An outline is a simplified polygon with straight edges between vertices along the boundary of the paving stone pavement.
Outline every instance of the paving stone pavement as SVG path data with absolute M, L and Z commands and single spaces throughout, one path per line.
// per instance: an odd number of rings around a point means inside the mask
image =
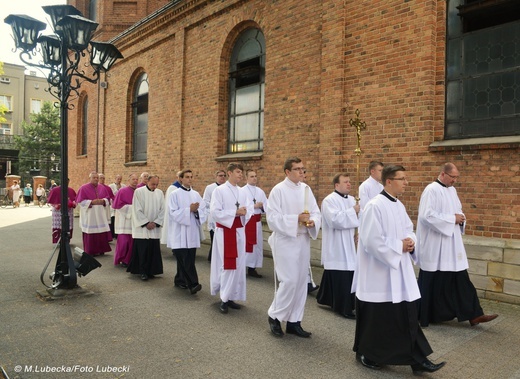
M 408 366 L 388 366 L 379 371 L 371 371 L 357 363 L 352 348 L 356 321 L 345 319 L 318 305 L 314 295 L 309 295 L 302 326 L 313 333 L 311 339 L 302 339 L 291 335 L 278 339 L 270 334 L 266 313 L 274 293 L 272 259 L 266 258 L 259 272 L 265 276 L 261 279 L 247 279 L 247 300 L 241 310 L 230 310 L 226 316 L 218 312 L 219 299 L 209 294 L 209 264 L 206 260 L 208 245 L 198 250 L 197 264 L 202 290 L 197 295 L 172 287 L 176 264 L 170 250 L 163 247 L 164 274 L 158 278 L 145 282 L 113 265 L 113 252 L 97 259 L 104 265 L 79 279 L 80 286 L 94 294 L 89 296 L 69 297 L 57 300 L 42 300 L 35 291 L 45 289 L 38 278 L 53 249 L 50 236 L 50 208 L 31 207 L 0 209 L 0 257 L 1 261 L 0 288 L 0 364 L 10 378 L 333 378 L 405 378 L 413 376 Z M 425 328 L 425 333 L 434 351 L 430 357 L 434 362 L 447 361 L 446 366 L 437 372 L 423 377 L 448 378 L 520 378 L 520 306 L 482 300 L 482 306 L 487 313 L 499 313 L 500 317 L 492 322 L 474 327 L 454 321 Z M 77 218 L 72 245 L 82 247 Z M 323 271 L 319 268 L 312 268 L 318 282 Z

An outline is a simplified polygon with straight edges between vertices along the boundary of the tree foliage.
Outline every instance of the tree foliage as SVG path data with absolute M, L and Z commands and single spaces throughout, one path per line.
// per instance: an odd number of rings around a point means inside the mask
M 14 138 L 16 147 L 19 151 L 19 173 L 34 172 L 34 168 L 39 169 L 41 175 L 47 176 L 48 179 L 59 180 L 59 172 L 56 171 L 57 165 L 61 161 L 60 154 L 60 115 L 59 108 L 56 108 L 52 102 L 44 102 L 40 113 L 32 113 L 30 123 L 22 122 L 23 135 L 15 136 Z M 51 159 L 53 153 L 55 158 L 54 163 Z

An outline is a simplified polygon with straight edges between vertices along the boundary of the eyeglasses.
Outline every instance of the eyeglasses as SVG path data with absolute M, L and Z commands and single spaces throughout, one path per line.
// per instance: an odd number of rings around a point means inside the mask
M 304 172 L 305 174 L 306 170 L 306 169 L 302 167 L 295 167 L 297 168 L 292 168 L 291 171 L 297 171 Z
M 408 179 L 406 177 L 403 177 L 399 178 L 388 178 L 391 180 L 395 180 L 404 181 Z
M 454 176 L 449 174 L 445 172 L 443 173 L 447 175 L 451 178 L 454 179 L 458 179 L 461 177 L 459 176 Z
M 216 176 L 218 177 L 224 177 L 227 175 L 223 174 L 219 174 L 219 175 Z

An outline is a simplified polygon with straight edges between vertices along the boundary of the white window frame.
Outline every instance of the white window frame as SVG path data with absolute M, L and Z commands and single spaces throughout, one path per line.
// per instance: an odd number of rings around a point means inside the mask
M 9 95 L 0 95 L 0 106 L 4 106 L 7 110 L 8 112 L 12 112 L 13 110 L 13 96 Z
M 41 113 L 42 106 L 43 104 L 43 100 L 34 98 L 32 98 L 30 99 L 31 103 L 31 113 L 35 113 L 37 114 Z M 40 103 L 39 104 L 39 108 L 37 112 L 36 110 L 35 112 L 33 104 L 36 102 Z

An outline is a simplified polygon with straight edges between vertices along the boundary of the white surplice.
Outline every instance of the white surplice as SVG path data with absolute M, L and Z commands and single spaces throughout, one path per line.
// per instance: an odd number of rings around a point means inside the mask
M 167 246 L 172 249 L 200 248 L 200 225 L 206 221 L 207 215 L 206 204 L 198 192 L 192 189 L 187 190 L 183 188 L 180 188 L 175 191 L 171 192 L 167 199 L 168 204 L 167 208 L 169 212 L 169 224 L 164 227 L 168 229 Z M 195 213 L 190 211 L 190 204 L 199 202 L 198 219 Z
M 90 234 L 102 233 L 105 232 L 110 231 L 109 224 L 107 218 L 106 207 L 109 207 L 110 202 L 109 199 L 104 198 L 105 205 L 91 205 L 92 201 L 86 199 L 78 203 L 80 210 L 80 226 L 83 233 Z
M 246 215 L 240 217 L 243 227 L 236 229 L 237 244 L 238 256 L 236 262 L 236 269 L 224 269 L 224 232 L 222 227 L 216 226 L 215 231 L 212 249 L 211 270 L 210 278 L 211 294 L 215 295 L 220 291 L 220 297 L 223 302 L 230 300 L 246 301 L 246 295 L 245 242 L 245 225 L 253 213 L 253 203 L 251 198 L 247 196 L 246 192 L 240 191 L 240 187 L 233 185 L 227 182 L 215 188 L 211 196 L 210 215 L 215 222 L 228 228 L 232 227 L 235 220 L 238 202 L 238 207 L 246 206 L 247 210 Z
M 205 202 L 207 209 L 207 215 L 208 213 L 207 222 L 207 229 L 211 231 L 211 230 L 215 231 L 215 222 L 211 216 L 210 207 L 212 195 L 213 191 L 219 186 L 216 182 L 214 183 L 209 184 L 211 185 L 206 186 L 205 190 L 203 194 L 203 199 Z
M 133 199 L 132 214 L 132 237 L 135 239 L 160 239 L 161 235 L 161 228 L 157 227 L 150 230 L 143 226 L 152 221 L 163 228 L 165 203 L 163 192 L 158 188 L 152 191 L 145 185 L 135 190 Z
M 404 205 L 398 200 L 392 201 L 383 194 L 379 194 L 366 205 L 359 229 L 358 257 L 357 266 L 354 275 L 352 292 L 356 292 L 357 299 L 367 302 L 377 303 L 386 302 L 399 303 L 405 301 L 410 302 L 420 298 L 420 294 L 412 263 L 413 254 L 403 253 L 403 239 L 410 238 L 416 241 L 416 237 L 413 231 L 413 224 L 406 212 Z
M 363 210 L 368 202 L 382 191 L 384 187 L 381 183 L 370 176 L 370 177 L 365 180 L 359 187 L 360 208 Z
M 119 188 L 118 188 L 116 183 L 112 183 L 108 185 L 110 188 L 115 198 L 119 189 L 126 187 L 126 185 L 125 184 L 121 184 Z M 110 217 L 115 216 L 116 212 L 114 208 L 112 207 L 110 207 Z M 117 235 L 119 233 L 115 231 L 115 220 L 114 223 L 114 231 Z
M 161 239 L 160 243 L 166 245 L 168 244 L 168 239 L 169 227 L 168 229 L 170 213 L 169 208 L 169 200 L 170 194 L 174 191 L 178 189 L 178 187 L 172 184 L 168 187 L 166 194 L 165 195 L 165 208 L 163 225 L 163 229 L 161 235 Z
M 115 210 L 115 221 L 114 230 L 116 234 L 132 234 L 132 204 L 127 204 L 118 209 Z
M 416 248 L 420 268 L 425 271 L 447 271 L 456 272 L 465 270 L 469 267 L 466 253 L 462 238 L 464 227 L 455 223 L 455 214 L 463 214 L 460 200 L 454 187 L 446 187 L 436 181 L 426 187 L 421 196 L 418 215 L 417 228 L 418 244 Z
M 262 221 L 256 223 L 256 227 L 257 243 L 253 247 L 253 252 L 249 253 L 246 252 L 246 267 L 257 268 L 261 268 L 263 264 L 263 240 Z M 264 191 L 258 187 L 247 184 L 240 189 L 246 191 L 248 196 L 252 199 L 254 204 L 260 202 L 264 203 L 262 208 L 254 208 L 254 214 L 264 214 L 267 207 L 267 203 L 268 201 Z
M 322 218 L 322 251 L 321 262 L 326 270 L 354 271 L 356 267 L 356 249 L 354 241 L 355 230 L 359 226 L 359 222 L 357 214 L 354 208 L 356 201 L 352 196 L 344 197 L 336 192 L 333 192 L 324 199 L 321 206 Z
M 310 256 L 310 238 L 316 239 L 321 225 L 321 214 L 315 198 L 310 188 L 307 184 L 300 182 L 296 184 L 287 178 L 275 186 L 270 193 L 266 214 L 268 225 L 273 232 L 268 241 L 271 246 L 275 269 L 275 273 L 279 283 L 274 299 L 268 311 L 269 316 L 280 321 L 298 322 L 302 320 L 307 296 L 307 287 Z M 310 219 L 314 221 L 314 226 L 310 228 L 299 224 L 297 216 L 307 210 L 310 214 Z

